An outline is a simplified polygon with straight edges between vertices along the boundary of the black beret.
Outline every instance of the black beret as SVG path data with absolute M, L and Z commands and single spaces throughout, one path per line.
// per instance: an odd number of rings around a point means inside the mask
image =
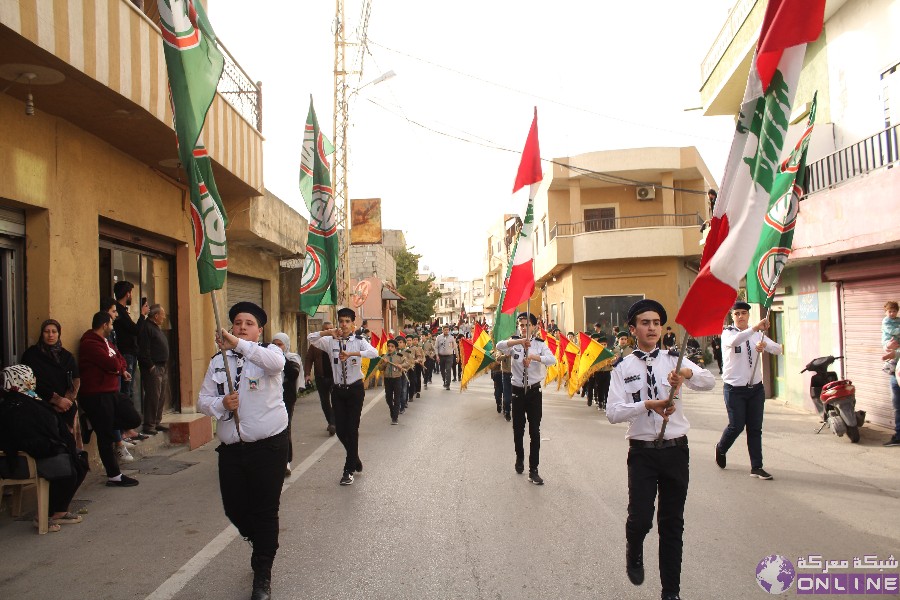
M 517 319 L 527 318 L 533 326 L 537 324 L 537 318 L 532 313 L 528 312 L 523 312 L 518 314 Z
M 625 337 L 625 338 L 629 337 L 629 333 L 623 331 L 618 334 L 617 338 L 621 338 Z
M 392 345 L 396 347 L 398 346 L 396 339 L 389 339 L 387 342 L 388 345 Z
M 745 310 L 749 311 L 751 309 L 751 305 L 749 303 L 742 301 L 738 301 L 733 305 L 732 310 Z
M 349 317 L 355 321 L 356 315 L 355 311 L 350 308 L 346 307 L 338 310 L 337 313 L 337 318 L 344 317 Z
M 667 320 L 667 315 L 665 310 L 659 302 L 649 299 L 643 299 L 633 304 L 629 309 L 627 315 L 627 320 L 630 325 L 634 325 L 634 320 L 637 315 L 649 311 L 657 312 L 660 318 L 660 325 L 665 324 Z
M 595 333 L 590 335 L 590 337 L 595 340 L 599 342 L 608 342 L 607 336 L 604 334 L 599 333 Z
M 411 334 L 406 337 L 409 339 L 419 339 L 419 336 L 416 334 Z
M 242 301 L 233 305 L 229 311 L 229 320 L 233 323 L 237 315 L 241 313 L 245 313 L 253 315 L 256 319 L 260 327 L 264 327 L 267 322 L 267 316 L 265 311 L 259 306 L 254 303 L 247 301 Z
M 394 338 L 397 342 L 401 341 L 401 340 L 405 342 L 407 341 L 407 338 L 405 336 L 399 335 Z

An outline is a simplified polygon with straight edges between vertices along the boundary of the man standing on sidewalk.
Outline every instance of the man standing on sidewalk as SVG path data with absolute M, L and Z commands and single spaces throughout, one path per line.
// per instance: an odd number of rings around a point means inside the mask
M 529 467 L 529 481 L 537 485 L 543 485 L 544 481 L 538 473 L 540 446 L 540 423 L 542 415 L 542 396 L 541 385 L 546 373 L 546 367 L 556 364 L 556 360 L 544 341 L 538 337 L 531 338 L 528 328 L 529 321 L 533 329 L 538 322 L 534 314 L 522 312 L 517 317 L 520 335 L 497 343 L 497 351 L 511 354 L 512 411 L 514 442 L 516 456 L 515 469 L 518 474 L 522 474 L 524 470 L 524 431 L 527 418 L 530 440 Z
M 147 320 L 139 335 L 139 363 L 141 368 L 144 406 L 143 417 L 143 432 L 154 436 L 157 431 L 166 431 L 165 427 L 160 424 L 163 410 L 170 397 L 169 377 L 167 369 L 169 356 L 168 340 L 160 327 L 166 318 L 166 311 L 158 304 L 154 304 L 149 309 Z
M 353 485 L 353 472 L 361 472 L 363 467 L 358 452 L 358 433 L 365 392 L 361 367 L 363 358 L 373 359 L 378 357 L 378 353 L 364 337 L 354 334 L 355 311 L 349 308 L 343 308 L 337 311 L 338 321 L 338 328 L 309 334 L 308 341 L 324 352 L 330 363 L 334 378 L 334 386 L 332 390 L 332 404 L 334 412 L 337 435 L 346 451 L 346 455 L 340 485 Z
M 439 359 L 441 375 L 442 375 L 444 388 L 446 390 L 450 390 L 451 371 L 454 367 L 454 363 L 457 355 L 457 344 L 455 339 L 450 333 L 450 329 L 449 325 L 444 325 L 442 329 L 442 333 L 435 338 L 435 343 L 436 349 Z
M 117 305 L 117 315 L 113 324 L 116 338 L 116 344 L 125 359 L 129 378 L 122 378 L 120 391 L 131 399 L 133 398 L 133 379 L 138 356 L 138 337 L 145 324 L 145 318 L 149 311 L 148 303 L 142 303 L 137 324 L 133 321 L 127 307 L 132 304 L 132 296 L 134 285 L 128 281 L 119 281 L 114 286 L 114 294 Z
M 752 327 L 748 327 L 750 304 L 739 301 L 733 306 L 732 313 L 734 324 L 723 331 L 721 338 L 724 368 L 723 378 L 725 402 L 729 421 L 715 449 L 716 464 L 723 470 L 726 466 L 726 454 L 741 433 L 746 429 L 747 443 L 751 464 L 751 476 L 770 481 L 772 476 L 763 469 L 762 443 L 761 439 L 765 398 L 760 362 L 763 352 L 779 355 L 783 348 L 763 333 L 769 326 L 768 318 L 764 319 Z
M 638 347 L 617 365 L 613 371 L 606 413 L 610 424 L 628 422 L 629 451 L 627 461 L 629 495 L 626 525 L 626 574 L 635 586 L 644 582 L 643 541 L 653 525 L 654 505 L 658 494 L 659 568 L 663 600 L 678 600 L 680 591 L 684 521 L 684 508 L 689 484 L 689 452 L 687 434 L 690 426 L 684 414 L 681 399 L 676 394 L 673 406 L 668 406 L 670 391 L 685 382 L 689 388 L 700 391 L 713 389 L 716 379 L 707 371 L 684 358 L 682 369 L 676 372 L 677 356 L 656 347 L 668 315 L 661 304 L 645 298 L 633 304 L 628 311 L 628 325 Z M 668 422 L 663 441 L 658 439 L 663 422 Z
M 316 389 L 320 399 L 321 408 L 326 419 L 327 425 L 326 429 L 329 435 L 334 435 L 336 431 L 331 399 L 331 393 L 334 381 L 330 357 L 314 345 L 309 344 L 304 361 L 304 367 L 306 386 L 309 387 L 313 376 L 313 367 Z M 323 321 L 322 332 L 333 329 L 333 324 L 329 321 Z

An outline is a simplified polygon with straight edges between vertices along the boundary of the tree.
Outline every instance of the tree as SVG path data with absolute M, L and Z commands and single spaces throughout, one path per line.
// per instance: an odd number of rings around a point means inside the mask
M 398 302 L 398 315 L 402 318 L 406 318 L 415 322 L 424 322 L 429 320 L 434 313 L 436 301 L 441 297 L 440 292 L 432 289 L 433 276 L 429 276 L 426 280 L 420 280 L 418 276 L 419 259 L 423 256 L 412 252 L 414 246 L 399 251 L 395 257 L 398 291 L 405 299 Z

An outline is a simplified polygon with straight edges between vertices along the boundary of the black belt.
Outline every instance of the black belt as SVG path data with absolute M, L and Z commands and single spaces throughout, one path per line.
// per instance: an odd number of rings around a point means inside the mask
M 336 383 L 332 386 L 341 389 L 349 389 L 357 386 L 362 387 L 363 385 L 362 379 L 357 381 L 349 384 L 338 384 Z
M 752 384 L 740 385 L 724 384 L 724 389 L 730 390 L 735 389 L 755 389 L 763 386 L 763 382 L 758 382 L 760 383 Z
M 514 390 L 530 391 L 536 389 L 540 388 L 540 383 L 535 383 L 525 388 L 524 388 L 520 386 L 512 386 L 513 391 Z
M 629 445 L 632 448 L 665 448 L 677 446 L 688 446 L 688 439 L 686 435 L 676 438 L 663 440 L 661 441 L 655 440 L 650 441 L 644 440 L 629 439 Z

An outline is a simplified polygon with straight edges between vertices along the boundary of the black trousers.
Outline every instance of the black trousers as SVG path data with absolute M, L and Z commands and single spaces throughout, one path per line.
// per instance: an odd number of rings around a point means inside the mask
M 333 380 L 331 379 L 320 378 L 316 377 L 315 380 L 317 390 L 320 400 L 322 410 L 328 424 L 333 425 L 335 424 L 331 398 L 331 392 L 333 385 Z
M 606 407 L 611 380 L 611 371 L 600 371 L 596 373 L 597 378 L 596 393 L 596 400 L 599 405 L 604 408 Z
M 440 355 L 440 368 L 444 386 L 449 387 L 451 379 L 451 371 L 454 365 L 455 355 Z
M 679 594 L 683 547 L 684 509 L 689 483 L 689 450 L 687 446 L 674 446 L 665 448 L 629 448 L 628 465 L 629 500 L 626 527 L 626 539 L 634 547 L 641 547 L 645 537 L 652 527 L 655 501 L 658 493 L 659 503 L 657 522 L 659 537 L 659 567 L 663 593 Z
M 365 391 L 361 380 L 348 386 L 335 385 L 332 389 L 331 397 L 337 436 L 345 448 L 346 454 L 344 472 L 353 472 L 359 460 L 358 449 L 358 433 Z
M 389 408 L 391 421 L 399 419 L 398 418 L 400 406 L 400 393 L 402 389 L 400 377 L 384 377 L 385 400 Z
M 435 363 L 436 361 L 432 358 L 426 357 L 423 372 L 423 380 L 426 385 L 431 383 L 433 374 L 435 369 Z
M 512 385 L 512 418 L 515 450 L 517 463 L 524 464 L 524 435 L 526 420 L 527 418 L 530 439 L 529 470 L 536 470 L 539 464 L 540 444 L 540 423 L 542 415 L 542 393 L 540 385 L 526 389 Z
M 115 393 L 103 393 L 102 394 L 84 395 L 80 397 L 80 405 L 85 412 L 97 437 L 97 444 L 98 452 L 108 478 L 112 478 L 121 474 L 115 454 L 114 447 L 115 440 L 113 431 L 117 428 L 115 421 Z
M 420 393 L 422 388 L 422 382 L 423 368 L 421 364 L 416 364 L 413 369 L 409 371 L 410 389 L 410 397 L 417 393 Z
M 287 431 L 288 445 L 287 462 L 289 463 L 293 461 L 293 457 L 291 433 L 293 414 L 296 402 L 296 396 L 292 399 L 285 399 L 285 405 L 288 416 L 288 425 L 286 431 Z
M 222 444 L 216 449 L 219 454 L 219 481 L 224 510 L 227 516 L 239 531 L 241 535 L 252 543 L 251 566 L 255 572 L 269 576 L 278 547 L 280 494 L 284 480 L 284 471 L 287 458 L 289 434 L 286 430 L 274 436 L 254 442 L 240 442 L 228 445 Z
M 497 407 L 500 408 L 502 407 L 503 394 L 503 386 L 502 373 L 499 369 L 491 372 L 491 376 L 494 386 L 494 396 Z

